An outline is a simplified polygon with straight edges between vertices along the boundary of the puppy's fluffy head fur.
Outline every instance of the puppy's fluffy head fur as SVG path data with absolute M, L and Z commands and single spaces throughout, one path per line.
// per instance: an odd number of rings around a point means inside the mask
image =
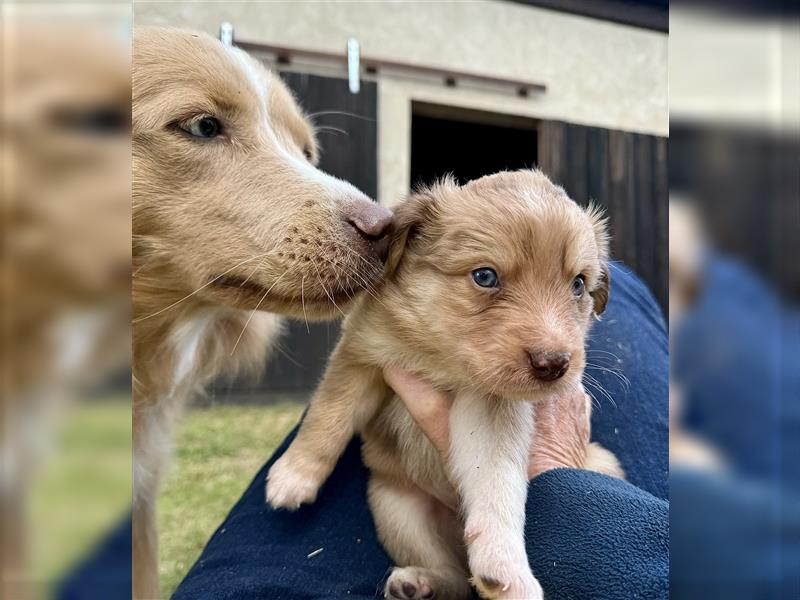
M 397 228 L 387 264 L 386 304 L 402 340 L 458 382 L 506 397 L 532 398 L 532 392 L 560 393 L 579 384 L 585 362 L 585 338 L 593 317 L 604 311 L 609 292 L 607 223 L 598 210 L 581 208 L 539 171 L 518 171 L 490 175 L 460 187 L 449 179 L 415 194 L 396 210 Z M 535 376 L 530 356 L 569 353 L 570 365 L 562 377 L 547 382 Z M 497 274 L 497 285 L 483 288 L 475 282 L 474 271 L 490 267 Z
M 316 170 L 317 150 L 313 129 L 283 82 L 240 49 L 226 47 L 208 35 L 166 28 L 138 28 L 134 40 L 133 117 L 134 189 L 134 258 L 137 270 L 138 316 L 149 314 L 196 290 L 192 300 L 244 309 L 255 308 L 302 318 L 330 317 L 360 289 L 374 282 L 382 271 L 381 259 L 374 246 L 352 224 L 360 218 L 391 217 L 389 211 L 376 205 L 350 184 Z

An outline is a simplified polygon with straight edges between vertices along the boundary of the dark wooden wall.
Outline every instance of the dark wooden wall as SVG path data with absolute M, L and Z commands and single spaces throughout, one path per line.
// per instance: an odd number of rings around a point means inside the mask
M 648 285 L 665 312 L 668 305 L 668 177 L 667 138 L 578 125 L 555 121 L 542 121 L 539 130 L 539 167 L 555 182 L 561 185 L 574 200 L 583 205 L 593 201 L 605 209 L 610 221 L 612 258 L 623 262 L 635 271 Z

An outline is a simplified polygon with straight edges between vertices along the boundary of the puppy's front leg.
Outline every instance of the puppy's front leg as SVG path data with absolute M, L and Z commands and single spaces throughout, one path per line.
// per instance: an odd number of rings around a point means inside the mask
M 268 503 L 276 508 L 298 509 L 301 504 L 313 502 L 321 486 L 329 476 L 354 433 L 362 428 L 374 414 L 387 391 L 381 372 L 376 368 L 364 366 L 355 362 L 340 342 L 333 354 L 323 379 L 313 397 L 309 408 L 296 437 L 285 453 L 272 465 L 267 478 L 266 495 Z
M 457 395 L 450 416 L 451 445 L 450 466 L 454 479 L 458 485 L 465 516 L 465 538 L 468 548 L 469 564 L 475 586 L 484 598 L 497 598 L 539 600 L 543 598 L 542 588 L 530 570 L 524 543 L 524 526 L 527 491 L 527 469 L 528 451 L 533 429 L 532 406 L 526 402 L 486 398 L 472 392 L 462 392 Z

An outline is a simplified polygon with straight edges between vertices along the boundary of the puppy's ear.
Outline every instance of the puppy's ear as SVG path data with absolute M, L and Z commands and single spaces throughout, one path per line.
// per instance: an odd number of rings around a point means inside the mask
M 408 249 L 422 234 L 425 227 L 433 221 L 435 201 L 432 189 L 426 189 L 414 194 L 404 201 L 395 211 L 395 225 L 384 270 L 384 274 L 386 278 L 392 277 L 399 267 L 402 258 Z
M 607 263 L 603 262 L 602 264 L 600 277 L 596 288 L 590 292 L 594 302 L 593 312 L 598 316 L 602 314 L 606 308 L 610 294 L 610 287 L 611 283 L 610 272 Z
M 590 204 L 586 211 L 590 221 L 594 234 L 601 266 L 601 272 L 597 287 L 590 294 L 594 301 L 594 313 L 598 316 L 604 312 L 608 302 L 610 291 L 611 280 L 609 267 L 607 262 L 609 254 L 609 243 L 608 220 L 605 216 L 603 209 L 595 204 Z

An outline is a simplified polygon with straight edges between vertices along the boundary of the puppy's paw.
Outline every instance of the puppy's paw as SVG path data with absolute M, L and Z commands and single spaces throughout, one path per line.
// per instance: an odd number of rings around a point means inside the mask
M 490 600 L 515 600 L 519 599 L 530 600 L 544 600 L 544 595 L 541 586 L 536 578 L 529 572 L 522 571 L 513 574 L 509 569 L 502 569 L 490 574 L 474 574 L 472 582 L 481 597 Z
M 280 459 L 273 464 L 267 476 L 266 493 L 267 503 L 276 509 L 281 508 L 296 510 L 303 504 L 313 502 L 316 498 L 318 491 L 325 479 L 324 470 L 314 466 L 308 461 L 300 460 L 288 451 Z
M 518 599 L 533 600 L 543 600 L 544 596 L 541 586 L 531 572 L 524 549 L 514 550 L 513 546 L 489 543 L 488 536 L 484 533 L 472 538 L 473 542 L 468 549 L 470 569 L 472 574 L 472 583 L 482 598 L 493 600 L 514 600 Z
M 392 600 L 429 600 L 437 597 L 437 591 L 433 575 L 430 570 L 419 567 L 395 567 L 389 577 L 384 588 L 384 598 Z

